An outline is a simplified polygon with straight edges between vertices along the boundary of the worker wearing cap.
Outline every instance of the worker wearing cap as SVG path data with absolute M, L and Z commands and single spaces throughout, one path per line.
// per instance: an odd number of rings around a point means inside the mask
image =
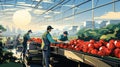
M 50 33 L 53 28 L 54 27 L 49 26 L 48 25 L 47 30 L 42 36 L 42 37 L 44 44 L 42 44 L 41 48 L 43 51 L 43 66 L 48 67 L 49 67 L 50 59 L 50 44 L 53 43 L 57 43 L 52 37 Z
M 66 31 L 64 31 L 63 34 L 58 37 L 58 42 L 61 42 L 69 40 L 68 39 L 67 34 L 68 36 L 68 32 Z
M 32 33 L 32 30 L 28 30 L 28 31 L 23 37 L 23 55 L 24 57 L 27 49 L 27 41 L 30 40 L 30 33 Z

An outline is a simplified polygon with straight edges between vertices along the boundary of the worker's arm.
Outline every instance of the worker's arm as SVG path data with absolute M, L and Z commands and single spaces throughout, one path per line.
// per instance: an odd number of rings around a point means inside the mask
M 48 40 L 52 43 L 56 43 L 56 42 L 49 33 L 48 35 L 47 33 L 47 36 Z
M 61 35 L 58 37 L 59 41 L 62 37 L 62 35 Z
M 64 41 L 61 41 L 62 35 L 60 35 L 57 40 L 57 42 L 62 42 Z

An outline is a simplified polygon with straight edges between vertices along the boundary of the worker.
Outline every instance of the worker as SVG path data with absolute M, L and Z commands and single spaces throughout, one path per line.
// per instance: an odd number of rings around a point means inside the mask
M 59 36 L 57 41 L 59 42 L 63 42 L 68 41 L 68 37 L 66 36 L 68 36 L 68 32 L 66 31 L 64 31 L 62 35 Z
M 30 40 L 30 33 L 32 33 L 32 30 L 28 30 L 28 31 L 23 37 L 23 55 L 24 57 L 27 49 L 27 41 Z
M 20 45 L 20 39 L 19 41 L 20 37 L 21 34 L 18 34 L 16 38 L 16 45 Z
M 42 37 L 44 44 L 43 43 L 41 47 L 43 54 L 43 66 L 45 67 L 49 67 L 50 59 L 50 44 L 53 43 L 59 43 L 55 41 L 52 37 L 50 33 L 53 28 L 54 27 L 49 26 L 48 25 L 47 30 L 42 36 Z

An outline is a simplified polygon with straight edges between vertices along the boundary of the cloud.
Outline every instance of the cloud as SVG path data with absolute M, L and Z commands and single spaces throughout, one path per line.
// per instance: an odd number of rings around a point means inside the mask
M 63 19 L 65 20 L 70 20 L 74 19 L 73 15 L 72 17 L 66 18 Z
M 16 8 L 8 8 L 10 9 L 7 8 L 3 10 L 0 11 L 7 12 L 19 10 Z
M 54 3 L 50 0 L 43 0 L 42 2 L 50 3 Z M 39 0 L 34 0 L 37 1 L 41 1 Z
M 8 7 L 13 7 L 15 5 L 9 4 L 4 4 L 1 6 Z
M 27 8 L 24 10 L 28 11 L 32 11 L 32 8 Z
M 99 17 L 95 17 L 95 19 L 120 19 L 120 12 L 109 12 Z
M 32 12 L 35 14 L 41 14 L 46 11 L 44 10 L 36 9 Z

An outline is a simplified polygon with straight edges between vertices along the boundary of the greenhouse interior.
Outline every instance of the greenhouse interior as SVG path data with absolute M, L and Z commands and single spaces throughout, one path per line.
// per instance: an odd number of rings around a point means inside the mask
M 53 67 L 120 67 L 120 0 L 0 0 L 0 67 Z

